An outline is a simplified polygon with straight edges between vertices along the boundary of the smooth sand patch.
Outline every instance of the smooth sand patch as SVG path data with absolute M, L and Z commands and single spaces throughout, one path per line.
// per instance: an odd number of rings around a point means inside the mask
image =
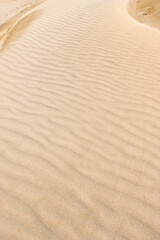
M 128 8 L 129 1 L 123 0 L 48 0 L 37 8 L 32 7 L 38 2 L 31 0 L 17 0 L 5 2 L 0 0 L 0 9 L 1 37 L 7 37 L 3 43 L 3 49 L 0 53 L 0 240 L 160 240 L 160 94 L 160 70 L 159 66 L 160 58 L 160 32 L 154 28 L 138 22 L 136 17 L 132 18 Z M 39 15 L 39 7 L 43 9 L 43 14 Z M 135 10 L 133 14 L 138 14 L 134 3 Z

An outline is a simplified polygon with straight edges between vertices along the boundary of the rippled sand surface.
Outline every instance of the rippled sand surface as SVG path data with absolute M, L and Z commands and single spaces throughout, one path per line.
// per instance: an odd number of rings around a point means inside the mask
M 0 185 L 0 240 L 160 240 L 160 31 L 160 1 L 146 0 L 53 0 L 40 1 L 32 0 L 0 0 L 0 7 Z

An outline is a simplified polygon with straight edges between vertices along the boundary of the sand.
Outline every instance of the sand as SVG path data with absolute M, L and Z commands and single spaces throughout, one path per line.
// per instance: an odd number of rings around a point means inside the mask
M 49 0 L 45 1 L 27 0 L 0 0 L 0 7 L 0 156 L 0 240 L 160 240 L 160 234 L 160 56 L 160 2 L 151 0 L 130 1 L 126 0 Z

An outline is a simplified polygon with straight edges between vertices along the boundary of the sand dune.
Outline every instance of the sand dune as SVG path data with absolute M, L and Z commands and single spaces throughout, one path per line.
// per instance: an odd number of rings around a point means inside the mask
M 133 1 L 121 0 L 61 0 L 57 1 L 49 0 L 42 2 L 31 0 L 0 1 L 0 20 L 1 24 L 0 35 L 1 48 L 0 57 L 0 240 L 160 240 L 160 79 L 160 70 L 159 66 L 160 58 L 160 33 L 158 29 L 158 1 L 142 1 L 137 1 L 137 6 Z

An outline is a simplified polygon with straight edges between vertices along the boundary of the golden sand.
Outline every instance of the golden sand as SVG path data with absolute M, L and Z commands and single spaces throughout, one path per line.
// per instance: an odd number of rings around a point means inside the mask
M 147 0 L 130 1 L 126 0 L 48 0 L 44 2 L 33 0 L 9 0 L 0 2 L 0 120 L 0 240 L 160 240 L 160 79 L 160 62 L 159 1 Z
M 129 11 L 133 17 L 139 21 L 140 22 L 149 25 L 158 29 L 160 29 L 160 1 L 158 0 L 140 0 L 134 1 L 136 0 L 130 0 L 129 5 Z

